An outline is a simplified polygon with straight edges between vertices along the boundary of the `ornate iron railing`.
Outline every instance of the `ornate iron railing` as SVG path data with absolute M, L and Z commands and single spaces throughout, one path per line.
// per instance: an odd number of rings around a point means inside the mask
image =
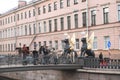
M 83 59 L 84 63 L 84 67 L 89 68 L 97 68 L 110 69 L 120 69 L 120 59 L 114 59 L 104 58 L 102 62 L 100 62 L 99 58 L 85 58 Z
M 17 65 L 27 65 L 32 64 L 33 66 L 35 62 L 37 66 L 38 65 L 42 65 L 40 64 L 44 65 L 42 64 L 46 65 L 46 63 L 49 67 L 49 64 L 78 64 L 82 66 L 84 68 L 93 68 L 108 69 L 120 69 L 120 59 L 114 59 L 104 58 L 103 62 L 101 63 L 99 59 L 100 58 L 94 58 L 88 57 L 90 58 L 80 57 L 74 57 L 74 58 L 70 56 L 67 56 L 67 57 L 63 55 L 59 56 L 53 55 L 49 55 L 43 56 L 45 55 L 40 55 L 38 59 L 37 57 L 37 59 L 32 57 L 32 55 L 28 55 L 27 58 L 23 60 L 23 58 L 17 55 L 8 55 L 4 56 L 0 56 L 0 66 L 4 66 Z M 22 63 L 26 62 L 25 63 L 25 64 Z
M 39 57 L 37 58 L 33 58 L 33 56 L 31 55 L 29 55 L 25 58 L 27 59 L 22 59 L 24 58 L 17 55 L 10 55 L 0 56 L 0 66 L 7 65 L 23 65 L 32 64 L 36 63 L 36 65 L 39 64 L 78 64 L 78 57 L 74 57 L 74 58 L 70 56 L 67 56 L 67 57 L 63 55 L 64 56 L 60 55 L 62 56 L 50 55 L 52 54 L 48 55 L 39 55 Z

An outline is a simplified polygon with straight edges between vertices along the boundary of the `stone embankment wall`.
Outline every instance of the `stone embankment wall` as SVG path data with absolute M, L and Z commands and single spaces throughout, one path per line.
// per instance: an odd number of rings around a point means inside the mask
M 18 72 L 14 72 L 4 73 L 0 74 L 2 76 L 4 76 L 12 78 L 19 80 L 120 80 L 120 71 L 118 70 L 114 71 L 110 71 L 102 70 L 104 71 L 98 70 L 79 70 L 75 71 L 75 70 L 64 71 L 50 70 L 42 70 L 40 71 L 34 71 Z

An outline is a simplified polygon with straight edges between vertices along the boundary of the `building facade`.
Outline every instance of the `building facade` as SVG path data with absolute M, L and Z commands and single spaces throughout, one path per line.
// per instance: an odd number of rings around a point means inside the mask
M 65 39 L 65 33 L 69 34 L 71 37 L 73 33 L 75 33 L 76 39 L 75 50 L 80 51 L 81 45 L 82 45 L 81 40 L 82 36 L 83 38 L 83 33 L 85 33 L 88 31 L 89 36 L 94 31 L 95 35 L 93 46 L 93 50 L 94 49 L 96 54 L 99 54 L 100 51 L 102 51 L 106 57 L 110 55 L 111 55 L 112 58 L 119 58 L 120 56 L 120 50 L 119 52 L 120 46 L 120 22 L 119 24 L 120 18 L 120 0 L 38 0 L 34 1 L 34 0 L 30 3 L 28 4 L 24 1 L 19 0 L 19 4 L 18 7 L 10 11 L 0 15 L 0 53 L 3 54 L 12 54 L 16 53 L 16 52 L 15 48 L 20 47 L 22 47 L 25 43 L 28 47 L 29 45 L 30 50 L 34 50 L 33 49 L 36 45 L 38 50 L 41 45 L 46 45 L 48 46 L 55 47 L 56 50 L 62 50 L 64 46 L 63 40 Z M 108 54 L 107 46 L 107 42 L 110 41 L 111 45 L 110 49 L 111 53 L 112 54 Z

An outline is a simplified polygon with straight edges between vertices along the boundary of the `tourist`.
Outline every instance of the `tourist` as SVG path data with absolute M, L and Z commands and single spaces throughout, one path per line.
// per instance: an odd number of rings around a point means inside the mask
M 24 43 L 22 50 L 23 54 L 23 65 L 27 65 L 27 57 L 29 53 L 29 51 Z
M 38 51 L 36 49 L 35 47 L 32 53 L 33 53 L 33 64 L 36 65 L 37 65 L 38 58 L 39 54 L 38 56 Z
M 102 52 L 100 52 L 99 57 L 100 64 L 103 64 L 103 56 Z

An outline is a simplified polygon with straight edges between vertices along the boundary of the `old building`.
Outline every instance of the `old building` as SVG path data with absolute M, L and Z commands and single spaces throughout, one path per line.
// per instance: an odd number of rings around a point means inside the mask
M 22 47 L 24 43 L 25 44 L 30 47 L 30 50 L 33 50 L 33 47 L 37 45 L 38 50 L 41 45 L 45 45 L 54 47 L 59 50 L 63 50 L 62 49 L 64 45 L 63 40 L 65 37 L 64 33 L 68 33 L 71 37 L 74 32 L 76 36 L 76 40 L 75 49 L 80 52 L 81 42 L 81 38 L 83 37 L 83 33 L 88 31 L 89 35 L 93 32 L 95 33 L 94 43 L 93 44 L 93 48 L 96 52 L 97 55 L 101 51 L 103 51 L 104 55 L 108 58 L 107 42 L 110 41 L 111 43 L 110 52 L 111 50 L 111 57 L 114 58 L 119 58 L 120 56 L 120 50 L 119 52 L 120 46 L 120 22 L 119 24 L 120 18 L 120 0 L 34 0 L 27 4 L 26 1 L 20 0 L 19 1 L 18 7 L 10 11 L 0 15 L 0 52 L 1 54 L 16 53 L 15 48 L 18 47 Z

